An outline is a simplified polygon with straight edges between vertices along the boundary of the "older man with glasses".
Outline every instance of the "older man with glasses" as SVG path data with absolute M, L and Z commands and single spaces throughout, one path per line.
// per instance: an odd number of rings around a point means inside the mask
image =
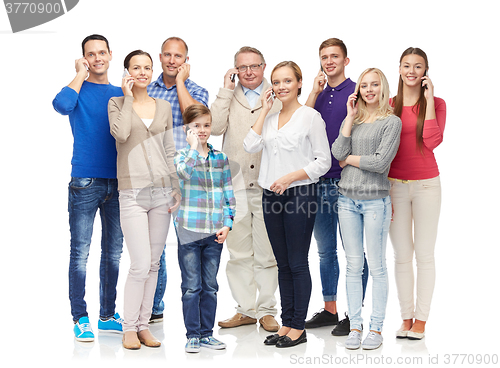
M 273 332 L 278 331 L 279 326 L 274 317 L 277 313 L 275 293 L 277 286 L 277 264 L 267 234 L 263 218 L 262 203 L 263 190 L 257 183 L 260 167 L 261 153 L 251 154 L 246 153 L 243 148 L 243 140 L 257 119 L 261 108 L 260 94 L 271 86 L 264 77 L 265 61 L 261 52 L 253 47 L 243 47 L 235 54 L 234 67 L 228 70 L 224 78 L 224 87 L 220 89 L 214 102 L 211 106 L 212 118 L 212 135 L 224 135 L 222 151 L 227 154 L 230 162 L 237 209 L 232 231 L 229 233 L 226 241 L 230 256 L 226 269 L 230 289 L 237 304 L 236 313 L 233 317 L 218 323 L 219 327 L 227 328 L 250 324 L 254 324 L 258 321 L 265 330 Z M 279 111 L 282 103 L 276 100 L 270 113 Z M 236 84 L 235 76 L 240 82 Z

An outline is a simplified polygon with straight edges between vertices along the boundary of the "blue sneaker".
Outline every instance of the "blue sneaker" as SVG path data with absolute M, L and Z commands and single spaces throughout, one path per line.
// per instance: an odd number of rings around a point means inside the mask
M 122 328 L 123 320 L 118 313 L 115 313 L 115 315 L 107 320 L 105 320 L 99 319 L 98 324 L 98 330 L 103 332 L 118 333 L 122 333 L 123 329 Z
M 208 336 L 210 337 L 205 337 L 200 339 L 200 346 L 203 347 L 211 349 L 218 350 L 224 349 L 226 348 L 226 344 L 214 338 L 212 337 L 214 336 Z
M 199 338 L 194 337 L 188 339 L 186 344 L 185 347 L 185 352 L 190 353 L 198 353 L 200 350 L 200 342 Z
M 85 342 L 90 342 L 94 341 L 94 334 L 90 325 L 88 317 L 84 316 L 86 317 L 82 317 L 75 323 L 74 328 L 75 339 L 78 341 Z

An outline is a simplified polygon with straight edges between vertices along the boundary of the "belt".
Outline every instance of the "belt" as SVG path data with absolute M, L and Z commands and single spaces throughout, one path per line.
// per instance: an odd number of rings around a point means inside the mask
M 417 182 L 419 180 L 405 180 L 392 178 L 388 177 L 388 180 L 398 182 L 404 183 L 405 184 L 413 182 Z

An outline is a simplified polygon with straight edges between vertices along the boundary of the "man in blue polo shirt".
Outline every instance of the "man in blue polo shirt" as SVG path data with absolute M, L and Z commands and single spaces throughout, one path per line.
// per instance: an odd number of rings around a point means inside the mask
M 95 215 L 98 209 L 101 217 L 102 229 L 100 271 L 100 318 L 98 324 L 98 329 L 113 332 L 122 332 L 121 319 L 115 311 L 116 290 L 123 239 L 120 222 L 116 172 L 116 162 L 117 156 L 115 140 L 110 133 L 107 109 L 109 98 L 123 95 L 121 88 L 109 84 L 107 73 L 112 56 L 107 39 L 103 36 L 94 34 L 85 38 L 82 43 L 83 57 L 75 61 L 76 77 L 56 95 L 52 105 L 61 115 L 68 115 L 74 139 L 71 178 L 68 203 L 70 234 L 69 295 L 74 325 L 75 338 L 79 341 L 94 341 L 94 336 L 89 320 L 84 298 L 85 294 L 86 267 L 92 236 Z
M 195 83 L 189 79 L 190 71 L 190 67 L 188 53 L 188 47 L 184 40 L 178 37 L 170 37 L 164 41 L 161 48 L 160 59 L 163 71 L 156 81 L 152 82 L 148 87 L 148 93 L 150 97 L 163 99 L 167 101 L 171 104 L 174 128 L 173 132 L 176 151 L 185 148 L 187 144 L 186 139 L 186 134 L 182 128 L 183 126 L 182 114 L 187 107 L 194 104 L 202 104 L 208 107 L 208 91 Z M 158 272 L 158 280 L 150 323 L 159 322 L 163 320 L 163 315 L 164 305 L 163 300 L 167 279 L 165 259 L 165 252 L 163 252 L 160 261 L 160 268 Z
M 306 329 L 326 326 L 337 325 L 331 333 L 337 336 L 348 335 L 350 331 L 350 325 L 348 316 L 339 323 L 336 303 L 339 274 L 339 265 L 337 256 L 338 196 L 338 183 L 340 179 L 342 169 L 336 159 L 332 155 L 332 165 L 330 169 L 320 180 L 318 184 L 318 198 L 319 210 L 316 216 L 314 230 L 320 261 L 320 273 L 324 305 L 324 309 L 314 314 L 312 318 L 306 322 Z M 331 146 L 338 136 L 341 125 L 347 114 L 347 109 L 346 105 L 348 96 L 354 92 L 356 83 L 345 77 L 345 68 L 349 63 L 346 46 L 340 39 L 330 38 L 321 44 L 319 50 L 321 69 L 314 81 L 312 91 L 309 96 L 306 105 L 319 111 L 326 124 L 327 136 Z M 365 293 L 368 276 L 368 265 L 365 257 L 363 276 L 363 298 Z

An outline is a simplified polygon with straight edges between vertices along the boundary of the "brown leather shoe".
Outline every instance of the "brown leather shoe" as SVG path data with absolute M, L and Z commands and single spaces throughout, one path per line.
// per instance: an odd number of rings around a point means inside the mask
M 272 332 L 276 332 L 279 330 L 280 326 L 272 315 L 267 315 L 259 319 L 259 322 L 263 328 L 267 331 Z
M 146 330 L 142 330 L 137 334 L 140 341 L 140 343 L 141 343 L 148 347 L 159 347 L 161 346 L 161 342 L 153 336 L 149 330 L 150 329 L 144 329 Z
M 218 321 L 218 326 L 219 326 L 223 328 L 227 328 L 236 327 L 244 325 L 254 324 L 258 321 L 256 319 L 242 314 L 241 313 L 237 313 L 232 317 L 223 321 Z
M 141 345 L 141 343 L 138 338 L 137 333 L 134 331 L 125 331 L 123 334 L 122 343 L 123 347 L 127 349 L 134 350 L 140 349 Z

